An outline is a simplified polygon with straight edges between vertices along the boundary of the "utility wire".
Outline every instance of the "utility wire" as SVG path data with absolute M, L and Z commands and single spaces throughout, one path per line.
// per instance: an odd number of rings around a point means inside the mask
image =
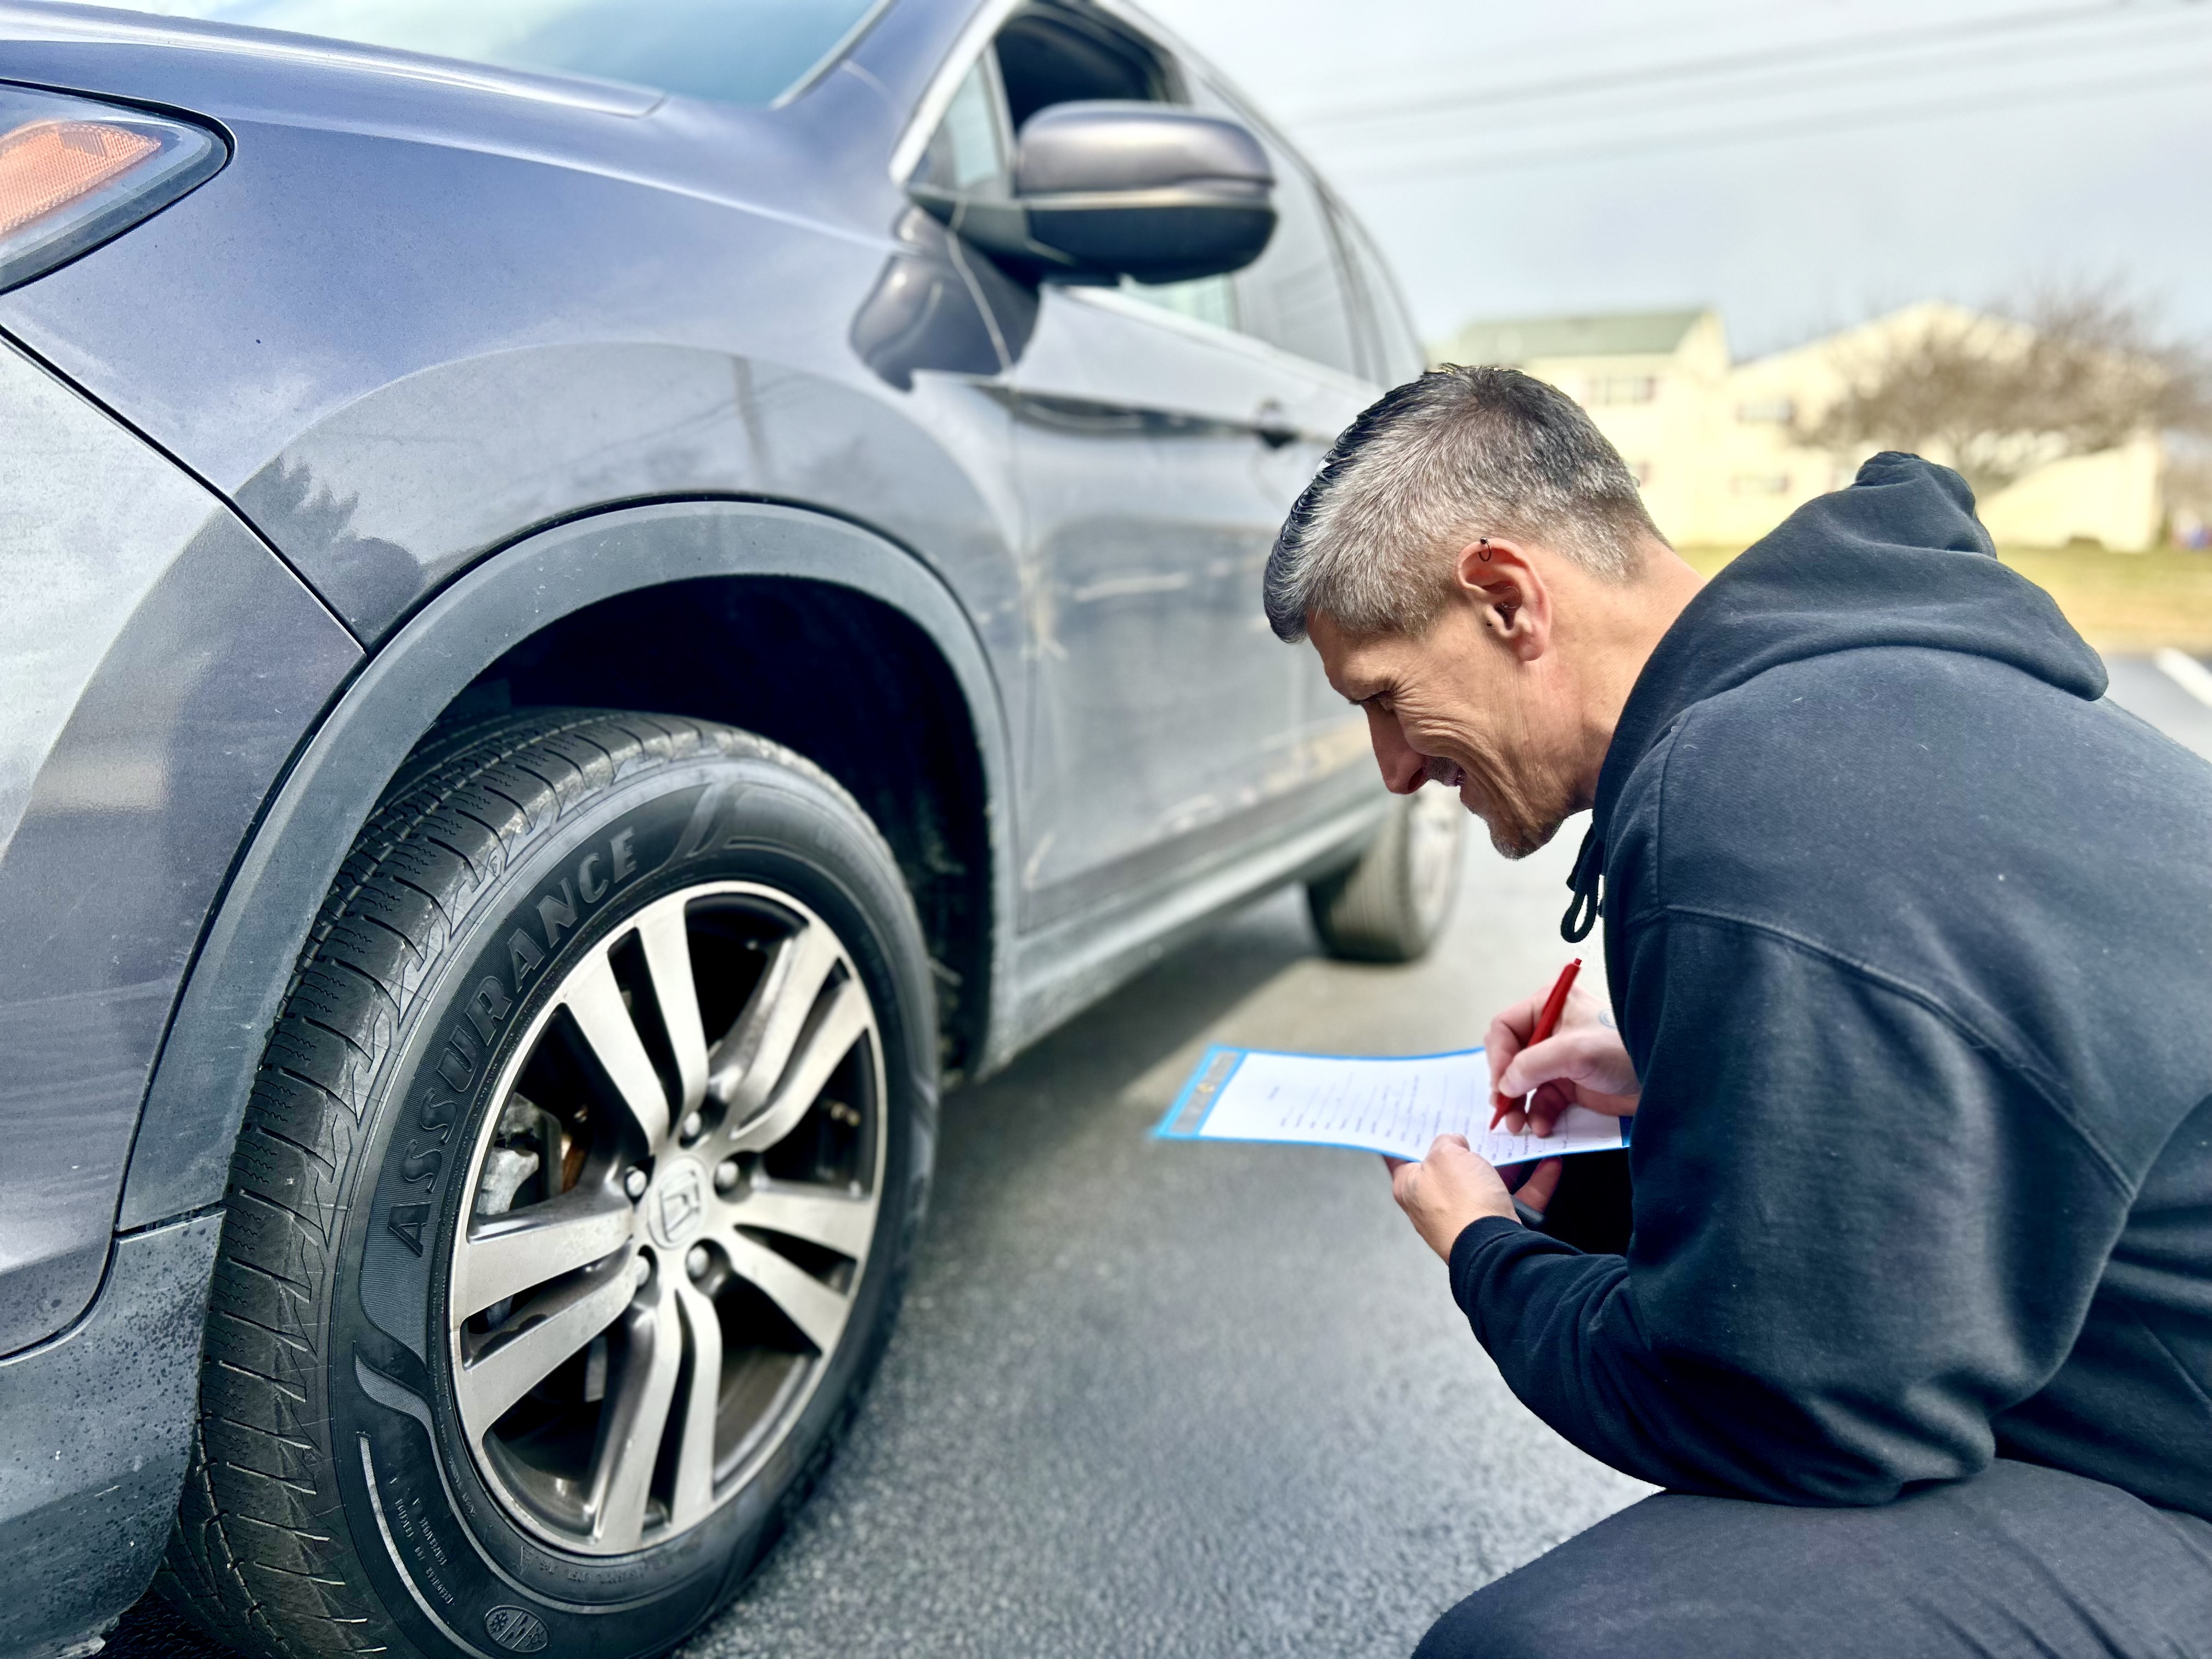
M 2175 15 L 2168 19 L 2189 24 L 2187 33 L 2148 40 L 2136 36 L 2079 40 L 2023 42 L 1979 50 L 1965 60 L 1953 55 L 1923 55 L 1885 65 L 1855 68 L 1808 63 L 1764 76 L 1755 82 L 1686 93 L 1651 87 L 1618 94 L 1595 109 L 1585 101 L 1517 111 L 1505 123 L 1513 133 L 1570 125 L 1587 129 L 1596 122 L 1613 125 L 1655 112 L 1726 112 L 1733 106 L 1790 100 L 1839 89 L 1878 90 L 1936 77 L 1960 78 L 1970 73 L 1978 82 L 1992 88 L 2020 85 L 2020 77 L 2063 57 L 2066 71 L 2083 74 L 2092 58 L 2106 58 L 2109 68 L 2128 68 L 2108 61 L 2122 55 L 2143 62 L 2172 63 L 2175 50 L 2212 42 L 2202 17 Z M 1434 142 L 1436 128 L 1340 130 L 1327 141 L 1340 154 L 1348 146 L 1385 150 Z
M 1438 177 L 1567 165 L 1625 155 L 1643 155 L 1705 148 L 1725 148 L 1745 143 L 1948 118 L 1959 115 L 2148 91 L 2212 84 L 2212 62 L 2157 75 L 2040 88 L 1984 99 L 1967 99 L 1849 112 L 1826 118 L 1717 129 L 1557 150 L 1535 149 L 1471 155 L 1382 167 L 1366 167 L 1352 162 L 1340 169 L 1344 174 L 1377 180 Z
M 2100 3 L 2010 13 L 1948 24 L 1802 45 L 1747 52 L 1409 100 L 1341 105 L 1285 118 L 1286 125 L 1306 127 L 1337 123 L 1409 118 L 1479 106 L 1486 109 L 1586 94 L 1832 63 L 1937 45 L 2100 21 L 2162 21 L 2175 15 L 2179 5 L 2142 6 L 2123 0 L 2100 0 Z

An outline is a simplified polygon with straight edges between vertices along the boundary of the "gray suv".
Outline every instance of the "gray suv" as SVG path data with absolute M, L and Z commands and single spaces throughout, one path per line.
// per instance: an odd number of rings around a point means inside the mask
M 0 3 L 0 1652 L 82 1654 L 149 1583 L 222 1639 L 258 1654 L 653 1655 L 733 1594 L 823 1467 L 887 1337 L 924 1206 L 940 1091 L 982 1073 L 1231 906 L 1302 880 L 1331 949 L 1385 961 L 1419 953 L 1449 899 L 1459 818 L 1382 794 L 1356 715 L 1266 629 L 1256 584 L 1274 528 L 1334 432 L 1420 359 L 1382 261 L 1316 177 L 1207 67 L 1119 0 L 191 0 L 162 8 Z

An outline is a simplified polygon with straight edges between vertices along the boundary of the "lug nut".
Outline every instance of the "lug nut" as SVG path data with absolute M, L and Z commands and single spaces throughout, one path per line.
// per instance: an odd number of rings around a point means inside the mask
M 641 1289 L 653 1277 L 653 1264 L 649 1256 L 640 1253 L 634 1260 L 631 1273 L 635 1285 Z
M 643 1196 L 649 1184 L 649 1177 L 642 1168 L 633 1167 L 625 1174 L 623 1183 L 624 1192 L 633 1201 Z
M 695 1280 L 703 1278 L 711 1266 L 711 1255 L 704 1243 L 694 1243 L 686 1253 L 685 1266 L 690 1277 Z
M 695 1110 L 686 1115 L 680 1123 L 680 1134 L 686 1142 L 697 1139 L 703 1128 L 703 1118 L 700 1112 Z
M 733 1158 L 723 1161 L 714 1168 L 713 1183 L 717 1192 L 726 1194 L 734 1190 L 740 1182 L 743 1174 L 738 1161 Z

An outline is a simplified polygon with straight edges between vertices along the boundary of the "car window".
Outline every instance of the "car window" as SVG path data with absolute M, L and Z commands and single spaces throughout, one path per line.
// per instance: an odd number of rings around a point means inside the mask
M 988 192 L 988 186 L 1010 187 L 1006 125 L 991 53 L 987 51 L 968 71 L 931 138 L 914 181 L 950 191 Z
M 1292 354 L 1353 375 L 1363 372 L 1335 242 L 1319 191 L 1297 160 L 1269 144 L 1276 172 L 1277 228 L 1261 258 L 1232 277 L 1240 331 Z
M 678 94 L 744 105 L 766 106 L 803 82 L 867 19 L 881 0 L 141 0 L 124 9 L 310 34 L 527 70 L 578 74 L 629 82 Z
M 1393 275 L 1362 227 L 1340 204 L 1332 201 L 1330 206 L 1340 243 L 1346 256 L 1347 270 L 1363 303 L 1371 355 L 1370 377 L 1385 386 L 1395 385 L 1417 377 L 1425 366 L 1425 353 L 1405 308 Z
M 1120 290 L 1131 298 L 1176 314 L 1231 331 L 1239 328 L 1235 289 L 1231 276 L 1220 275 L 1171 283 L 1146 285 L 1124 277 Z

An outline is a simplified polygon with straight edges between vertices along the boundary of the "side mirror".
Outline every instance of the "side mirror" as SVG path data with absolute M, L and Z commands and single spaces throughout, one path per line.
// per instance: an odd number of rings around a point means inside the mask
M 960 235 L 1033 275 L 1107 282 L 1125 275 L 1147 283 L 1172 283 L 1237 270 L 1250 264 L 1266 248 L 1276 222 L 1272 167 L 1258 139 L 1235 121 L 1144 101 L 1095 100 L 1049 106 L 1024 124 L 1016 149 L 1012 198 L 978 199 L 921 185 L 909 188 L 915 200 Z
M 1271 198 L 1274 178 L 1266 153 L 1252 133 L 1231 120 L 1147 103 L 1091 100 L 1046 107 L 1024 125 L 1018 141 L 1015 165 L 1015 198 L 1026 210 L 1030 239 L 1084 270 L 1128 276 L 1145 283 L 1170 283 L 1232 271 L 1250 264 L 1266 247 L 1277 222 Z

